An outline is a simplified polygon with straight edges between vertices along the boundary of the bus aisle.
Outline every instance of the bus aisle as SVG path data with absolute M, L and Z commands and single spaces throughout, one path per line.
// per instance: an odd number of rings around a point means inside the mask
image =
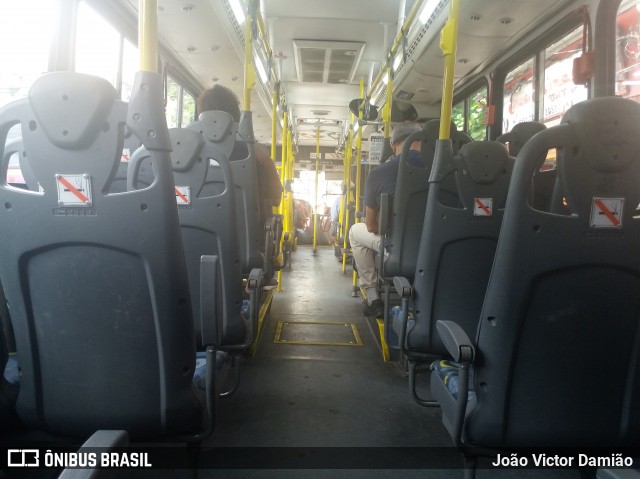
M 381 352 L 366 319 L 362 316 L 360 300 L 351 297 L 351 276 L 340 273 L 332 247 L 319 247 L 315 257 L 311 247 L 299 246 L 294 258 L 292 271 L 283 275 L 283 291 L 274 298 L 270 317 L 262 332 L 255 356 L 244 361 L 240 388 L 230 399 L 221 401 L 219 423 L 211 441 L 217 445 L 299 447 L 387 446 L 393 444 L 399 447 L 443 444 L 448 438 L 443 427 L 427 437 L 416 425 L 438 417 L 436 410 L 426 412 L 408 401 L 405 379 L 394 363 L 383 363 Z M 323 343 L 327 344 L 291 344 L 296 342 Z
M 443 425 L 439 408 L 422 408 L 411 400 L 406 379 L 395 362 L 383 362 L 378 333 L 362 314 L 361 298 L 351 298 L 351 275 L 340 273 L 332 247 L 319 247 L 315 256 L 311 246 L 300 246 L 294 255 L 293 270 L 283 275 L 283 291 L 274 298 L 270 316 L 263 329 L 255 355 L 243 361 L 240 386 L 234 396 L 220 400 L 216 430 L 203 446 L 200 456 L 199 477 L 348 478 L 458 478 L 462 476 L 460 454 L 452 445 Z M 540 471 L 479 469 L 477 477 L 539 477 Z M 211 460 L 220 468 L 217 458 L 224 458 L 225 463 L 250 464 L 257 469 L 206 469 Z M 578 478 L 575 470 L 545 471 L 544 478 Z M 291 344 L 306 341 L 333 344 Z

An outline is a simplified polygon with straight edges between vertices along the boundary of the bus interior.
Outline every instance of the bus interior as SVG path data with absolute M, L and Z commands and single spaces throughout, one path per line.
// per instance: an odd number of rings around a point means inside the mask
M 3 147 L 0 174 L 0 367 L 0 441 L 7 452 L 0 477 L 100 478 L 104 477 L 443 478 L 638 478 L 640 469 L 640 0 L 296 0 L 13 0 L 0 4 L 0 143 Z M 368 173 L 392 160 L 398 162 L 395 191 L 379 197 L 378 251 L 374 251 L 383 314 L 363 315 L 366 300 L 349 240 L 350 226 L 364 221 Z M 230 111 L 198 111 L 198 97 L 218 84 L 237 96 L 239 119 Z M 92 453 L 148 453 L 152 468 L 82 463 Z M 279 201 L 264 200 L 262 150 L 267 151 L 283 186 Z M 390 145 L 391 130 L 407 121 L 419 124 L 396 159 Z M 422 168 L 408 164 L 408 144 L 420 140 Z

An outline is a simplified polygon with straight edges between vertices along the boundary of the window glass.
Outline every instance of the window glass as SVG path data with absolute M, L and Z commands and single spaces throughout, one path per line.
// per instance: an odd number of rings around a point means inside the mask
M 194 121 L 195 119 L 195 100 L 193 96 L 186 91 L 183 90 L 183 94 L 181 126 L 185 126 Z
M 0 61 L 0 106 L 25 97 L 34 80 L 47 70 L 48 66 L 49 50 L 57 15 L 57 3 L 50 0 L 14 0 L 0 2 Z
M 469 107 L 468 132 L 474 140 L 484 140 L 486 137 L 486 126 L 484 122 L 484 117 L 485 109 L 487 106 L 487 88 L 484 86 L 469 97 Z
M 131 93 L 136 72 L 139 70 L 139 55 L 138 48 L 132 44 L 132 43 L 125 39 L 123 49 L 122 76 L 121 99 L 127 101 L 130 99 Z
M 166 116 L 167 124 L 169 128 L 174 128 L 179 126 L 178 121 L 178 100 L 180 92 L 180 87 L 171 77 L 167 77 L 167 85 L 166 112 Z
M 464 109 L 464 101 L 462 101 L 453 106 L 452 110 L 451 119 L 456 126 L 459 131 L 464 131 L 465 127 L 464 116 L 465 118 Z
M 581 26 L 557 42 L 546 48 L 545 57 L 543 112 L 543 121 L 548 127 L 559 123 L 564 113 L 574 104 L 587 99 L 588 92 L 585 85 L 574 85 L 572 73 L 574 59 L 582 55 L 583 28 Z
M 640 16 L 640 3 L 636 0 L 624 0 L 619 7 L 617 18 L 616 83 L 616 90 L 615 94 L 621 96 L 629 98 L 635 101 L 640 101 L 640 30 L 639 26 Z
M 504 87 L 503 125 L 502 132 L 505 133 L 509 132 L 515 124 L 525 121 L 534 121 L 535 111 L 534 78 L 534 59 L 532 58 L 518 66 L 509 72 L 506 77 Z
M 75 71 L 90 74 L 104 78 L 113 85 L 117 87 L 117 74 L 119 65 L 120 35 L 115 29 L 84 2 L 79 3 L 76 37 L 76 48 Z

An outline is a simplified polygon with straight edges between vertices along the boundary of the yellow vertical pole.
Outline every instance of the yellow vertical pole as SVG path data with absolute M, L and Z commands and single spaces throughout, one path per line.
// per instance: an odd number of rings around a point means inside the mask
M 281 152 L 281 178 L 284 186 L 286 185 L 288 177 L 287 176 L 288 172 L 287 163 L 287 131 L 288 127 L 287 118 L 287 111 L 285 108 L 283 115 L 282 141 Z M 284 233 L 289 231 L 288 197 L 288 192 L 283 188 L 279 210 L 279 214 L 281 214 L 283 218 L 283 234 L 280 241 L 280 250 L 283 251 L 284 237 Z M 282 292 L 282 270 L 279 270 L 277 275 L 278 285 L 278 292 Z
M 343 233 L 343 244 L 342 267 L 342 273 L 346 273 L 346 262 L 347 256 L 346 252 L 348 243 L 348 237 L 350 225 L 348 207 L 349 202 L 351 195 L 351 165 L 352 155 L 353 133 L 354 114 L 350 114 L 349 136 L 348 137 L 345 149 L 345 157 L 346 179 L 347 189 L 346 187 Z
M 344 215 L 346 210 L 347 204 L 346 198 L 347 184 L 347 176 L 348 170 L 346 162 L 347 158 L 347 141 L 345 137 L 345 149 L 343 157 L 343 186 L 341 190 L 341 196 L 339 208 L 338 227 L 335 229 L 336 233 L 336 237 L 335 246 L 338 247 L 340 246 L 340 235 L 346 236 L 346 224 Z M 342 260 L 346 259 L 344 252 L 342 255 Z
M 360 200 L 361 194 L 361 175 L 362 139 L 363 129 L 362 122 L 358 120 L 358 130 L 356 138 L 356 183 L 355 192 L 356 196 L 355 200 L 356 206 L 356 212 L 361 212 L 361 204 Z M 360 83 L 360 99 L 364 100 L 364 91 L 365 87 L 364 82 L 364 78 L 361 78 Z M 357 273 L 354 269 L 353 276 L 353 288 L 354 294 L 357 290 Z M 363 115 L 363 108 L 360 108 L 358 118 L 362 121 Z M 359 222 L 357 217 L 354 222 Z
M 277 153 L 277 119 L 278 121 L 277 112 L 277 107 L 279 99 L 279 84 L 276 84 L 274 88 L 272 103 L 272 120 L 271 151 L 271 158 L 275 161 Z M 281 176 L 282 180 L 282 172 L 280 170 Z
M 157 42 L 157 0 L 139 0 L 139 18 L 138 35 L 140 58 L 140 71 L 157 72 L 158 51 Z
M 255 70 L 253 66 L 253 59 L 252 55 L 253 51 L 252 44 L 252 24 L 254 20 L 252 7 L 250 4 L 245 21 L 245 34 L 244 57 L 244 83 L 243 108 L 246 112 L 251 110 L 251 92 L 256 80 Z
M 386 99 L 385 104 L 382 111 L 382 119 L 384 123 L 384 135 L 385 139 L 389 139 L 391 132 L 391 115 L 393 95 L 393 82 L 392 71 L 391 67 L 387 67 L 387 84 Z M 387 160 L 384 157 L 383 160 Z
M 440 43 L 440 47 L 443 53 L 445 61 L 442 101 L 441 108 L 441 115 L 439 135 L 439 140 L 450 139 L 450 131 L 451 115 L 453 96 L 453 87 L 455 67 L 455 60 L 457 44 L 457 38 L 458 22 L 460 6 L 460 0 L 452 0 L 450 4 L 449 18 L 441 32 Z
M 290 184 L 293 182 L 294 174 L 294 159 L 292 143 L 292 132 L 289 127 L 287 130 L 287 165 L 288 169 L 287 178 Z M 288 199 L 289 227 L 289 240 L 295 245 L 295 234 L 294 211 L 293 192 L 289 192 Z
M 313 253 L 315 254 L 317 250 L 317 226 L 319 218 L 318 190 L 319 182 L 319 166 L 320 144 L 320 128 L 318 123 L 316 130 L 316 145 L 315 178 L 315 210 L 313 230 Z

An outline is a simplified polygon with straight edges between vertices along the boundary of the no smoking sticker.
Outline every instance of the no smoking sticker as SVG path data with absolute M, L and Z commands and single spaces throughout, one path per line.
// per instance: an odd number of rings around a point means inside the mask
M 191 191 L 189 186 L 175 186 L 176 203 L 180 206 L 186 206 L 191 204 Z
M 492 216 L 492 212 L 493 198 L 474 198 L 474 216 Z
M 624 202 L 624 198 L 611 198 L 593 197 L 592 204 L 590 222 L 590 228 L 622 228 Z
M 92 206 L 91 182 L 89 174 L 55 174 L 58 196 L 58 204 L 62 206 Z

